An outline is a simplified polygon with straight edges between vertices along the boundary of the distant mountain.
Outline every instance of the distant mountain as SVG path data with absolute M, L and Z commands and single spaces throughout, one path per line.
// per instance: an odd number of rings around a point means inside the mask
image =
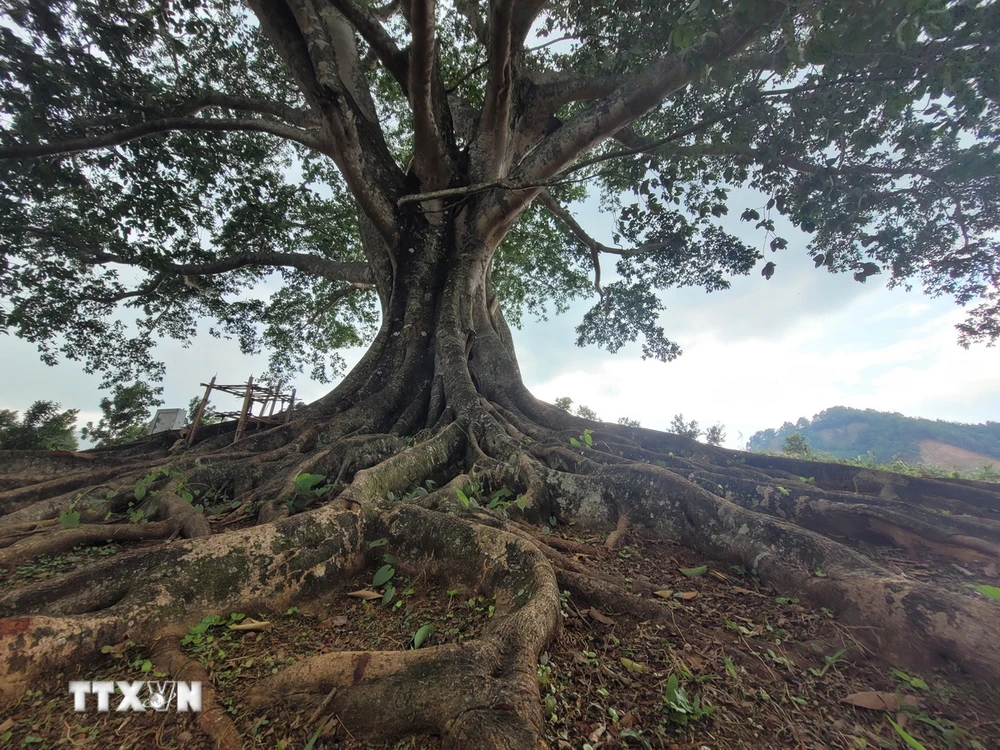
M 750 438 L 748 446 L 750 451 L 780 451 L 787 436 L 798 432 L 804 436 L 813 450 L 841 458 L 854 458 L 872 453 L 876 462 L 887 462 L 898 459 L 911 463 L 919 463 L 957 470 L 972 470 L 991 463 L 1000 469 L 1000 422 L 988 421 L 982 424 L 969 424 L 909 417 L 901 414 L 836 406 L 816 414 L 812 420 L 801 418 L 794 424 L 787 422 L 779 428 L 759 431 Z

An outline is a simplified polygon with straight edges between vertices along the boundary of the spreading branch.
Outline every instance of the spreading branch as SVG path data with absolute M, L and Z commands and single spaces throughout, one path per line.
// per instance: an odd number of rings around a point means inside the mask
M 180 107 L 178 114 L 189 117 L 211 108 L 220 108 L 271 116 L 285 121 L 301 128 L 313 128 L 318 126 L 319 122 L 315 115 L 306 108 L 299 108 L 282 103 L 232 95 L 215 91 L 208 91 L 200 97 Z
M 551 134 L 545 137 L 508 176 L 513 183 L 539 182 L 555 176 L 571 165 L 577 158 L 652 109 L 670 94 L 688 84 L 700 66 L 729 58 L 749 46 L 762 30 L 761 24 L 742 25 L 734 20 L 721 27 L 717 38 L 689 51 L 671 54 L 653 63 L 643 72 L 608 96 L 599 100 Z M 499 198 L 491 213 L 509 217 L 516 216 L 535 196 L 529 192 L 513 197 L 510 193 Z M 780 13 L 779 4 L 774 4 L 774 14 Z
M 414 0 L 410 8 L 410 24 L 412 40 L 409 57 L 409 98 L 413 112 L 414 132 L 414 167 L 423 184 L 433 189 L 448 184 L 451 174 L 451 161 L 442 136 L 442 125 L 435 93 L 443 93 L 440 87 L 435 87 L 436 65 L 435 36 L 435 11 L 436 3 L 432 0 Z
M 548 190 L 543 189 L 539 194 L 538 199 L 549 212 L 567 226 L 573 235 L 590 250 L 595 277 L 594 284 L 596 290 L 603 296 L 601 286 L 601 277 L 600 254 L 611 254 L 626 258 L 632 257 L 645 253 L 658 251 L 668 247 L 668 243 L 648 243 L 631 248 L 620 248 L 604 244 L 592 237 L 579 223 L 569 210 L 556 201 Z
M 268 120 L 256 118 L 225 118 L 169 117 L 152 120 L 107 133 L 42 144 L 22 144 L 0 148 L 0 159 L 32 159 L 116 147 L 148 136 L 175 131 L 203 131 L 226 132 L 236 131 L 268 133 L 300 144 L 316 151 L 324 152 L 328 150 L 326 143 L 319 133 Z
M 28 227 L 27 232 L 43 239 L 58 240 L 79 261 L 88 265 L 118 264 L 139 267 L 158 274 L 171 274 L 186 277 L 193 277 L 217 275 L 248 267 L 288 267 L 333 281 L 340 281 L 365 286 L 374 285 L 374 277 L 367 262 L 336 261 L 313 254 L 289 252 L 248 252 L 206 263 L 167 263 L 159 259 L 144 262 L 117 254 L 91 248 L 86 245 L 74 234 L 51 228 Z
M 504 172 L 508 145 L 510 137 L 509 128 L 513 90 L 512 49 L 513 0 L 498 0 L 492 4 L 488 33 L 487 53 L 489 70 L 478 134 L 470 149 L 473 165 L 473 175 L 475 179 L 486 179 L 498 177 Z
M 340 11 L 369 46 L 374 54 L 406 92 L 408 84 L 408 62 L 406 54 L 401 51 L 380 21 L 388 19 L 398 6 L 398 1 L 395 0 L 382 10 L 390 10 L 383 20 L 380 11 L 369 11 L 354 0 L 332 0 L 332 4 Z

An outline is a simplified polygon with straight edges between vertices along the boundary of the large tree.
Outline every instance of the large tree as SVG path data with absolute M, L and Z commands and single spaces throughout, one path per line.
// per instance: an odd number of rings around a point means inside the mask
M 46 361 L 68 356 L 120 383 L 159 372 L 150 355 L 156 336 L 192 337 L 205 319 L 209 334 L 236 336 L 248 352 L 267 346 L 276 378 L 307 366 L 320 378 L 338 367 L 337 348 L 370 340 L 368 352 L 335 389 L 281 426 L 232 442 L 232 424 L 201 429 L 192 449 L 168 451 L 163 441 L 73 457 L 9 456 L 0 501 L 0 567 L 93 540 L 186 536 L 184 542 L 146 546 L 46 584 L 26 586 L 0 596 L 0 625 L 4 698 L 14 697 L 42 672 L 94 659 L 102 645 L 124 638 L 154 642 L 162 667 L 191 674 L 172 637 L 206 611 L 291 603 L 329 590 L 376 559 L 370 543 L 387 540 L 399 566 L 497 595 L 497 614 L 481 639 L 413 652 L 325 653 L 286 669 L 254 688 L 261 703 L 290 690 L 326 696 L 350 731 L 378 738 L 430 730 L 452 747 L 530 747 L 543 735 L 534 662 L 559 626 L 561 587 L 584 600 L 655 609 L 564 557 L 530 529 L 540 519 L 618 527 L 609 544 L 637 524 L 734 563 L 867 627 L 882 649 L 903 662 L 945 657 L 990 680 L 1000 676 L 1000 621 L 994 604 L 964 592 L 896 575 L 832 535 L 934 553 L 966 564 L 998 555 L 1000 494 L 986 485 L 908 478 L 842 466 L 726 451 L 667 433 L 582 419 L 533 398 L 521 381 L 507 321 L 589 294 L 596 300 L 578 328 L 579 342 L 616 349 L 640 338 L 644 355 L 668 361 L 680 352 L 658 322 L 659 290 L 684 284 L 723 290 L 730 275 L 749 273 L 763 256 L 719 225 L 729 210 L 754 225 L 768 251 L 763 276 L 781 282 L 774 258 L 793 250 L 777 232 L 779 216 L 808 233 L 816 267 L 950 295 L 970 309 L 960 340 L 993 342 L 1000 333 L 998 243 L 1000 4 L 970 0 L 729 0 L 589 2 L 574 0 L 395 0 L 379 8 L 363 0 L 136 0 L 8 0 L 0 29 L 2 326 L 39 346 Z M 232 531 L 213 526 L 189 500 L 194 488 L 241 503 L 257 523 Z M 591 237 L 570 209 L 590 189 L 617 215 L 613 246 Z M 9 543 L 11 534 L 77 504 L 82 492 L 92 501 L 77 526 Z M 471 504 L 475 487 L 519 493 L 503 514 Z M 135 497 L 153 523 L 94 525 Z M 201 722 L 222 743 L 234 743 L 227 717 L 213 710 Z M 616 262 L 613 280 L 600 277 L 608 258 Z M 409 493 L 431 478 L 440 490 Z

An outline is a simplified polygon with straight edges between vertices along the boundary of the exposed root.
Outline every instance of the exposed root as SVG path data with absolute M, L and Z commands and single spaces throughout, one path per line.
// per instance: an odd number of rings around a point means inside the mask
M 43 555 L 54 556 L 70 550 L 77 546 L 115 542 L 133 542 L 166 539 L 181 529 L 181 522 L 175 519 L 169 519 L 164 521 L 141 524 L 88 524 L 69 529 L 60 529 L 27 537 L 7 547 L 0 550 L 0 567 L 9 568 Z
M 240 750 L 244 747 L 243 742 L 235 725 L 222 706 L 212 685 L 211 677 L 197 660 L 190 658 L 181 651 L 178 644 L 184 632 L 178 629 L 168 629 L 156 637 L 151 648 L 151 660 L 162 671 L 181 681 L 197 681 L 201 683 L 202 697 L 202 709 L 197 718 L 198 727 L 211 738 L 217 750 Z
M 402 551 L 399 565 L 413 573 L 463 583 L 471 588 L 496 595 L 496 614 L 483 636 L 472 643 L 404 652 L 333 652 L 306 659 L 261 682 L 250 695 L 256 705 L 270 703 L 276 694 L 293 699 L 308 695 L 316 700 L 336 689 L 330 707 L 351 732 L 388 740 L 416 732 L 440 733 L 446 747 L 521 748 L 542 745 L 542 720 L 534 671 L 537 657 L 559 627 L 559 597 L 551 567 L 534 546 L 506 533 L 402 504 L 387 517 L 388 548 Z

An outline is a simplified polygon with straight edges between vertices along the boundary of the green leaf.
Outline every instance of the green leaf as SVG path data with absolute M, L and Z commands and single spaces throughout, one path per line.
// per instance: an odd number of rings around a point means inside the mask
M 458 499 L 466 509 L 470 507 L 470 499 L 462 489 L 456 487 L 456 492 Z
M 369 549 L 373 549 L 381 546 L 385 546 L 388 541 L 386 538 L 382 538 L 373 541 L 369 543 Z
M 378 569 L 378 570 L 375 574 L 372 581 L 372 585 L 376 587 L 381 586 L 388 582 L 393 577 L 395 572 L 394 568 L 389 565 L 385 565 Z
M 415 632 L 412 641 L 414 649 L 419 649 L 430 635 L 434 632 L 434 627 L 430 624 L 425 624 Z
M 571 445 L 576 446 L 581 446 L 581 442 L 574 437 L 571 437 L 569 441 Z
M 302 750 L 314 750 L 315 745 L 325 725 L 321 721 L 321 726 L 315 730 L 315 731 L 310 737 L 307 743 Z
M 707 565 L 703 565 L 698 567 L 692 568 L 681 568 L 679 571 L 687 577 L 692 578 L 701 576 L 705 574 L 708 570 Z
M 978 592 L 993 600 L 1000 601 L 1000 587 L 990 586 L 992 585 L 979 584 L 974 587 Z
M 389 553 L 385 553 L 383 557 L 384 562 L 388 564 L 393 564 L 396 562 L 397 558 L 393 555 Z
M 383 605 L 386 605 L 391 602 L 394 596 L 395 592 L 395 588 L 390 584 L 386 589 L 383 595 L 382 602 Z
M 527 506 L 527 500 L 526 496 L 519 493 L 515 501 L 516 506 L 523 511 Z
M 147 485 L 143 483 L 136 484 L 134 491 L 134 497 L 136 501 L 140 501 L 146 496 L 147 490 Z
M 891 718 L 887 718 L 898 735 L 903 739 L 907 746 L 908 746 L 914 750 L 926 750 L 925 746 L 909 734 Z
M 74 509 L 70 509 L 61 512 L 58 519 L 61 527 L 65 529 L 70 529 L 78 527 L 80 523 L 80 513 Z
M 294 481 L 294 492 L 297 494 L 305 494 L 311 491 L 326 479 L 325 475 L 312 474 L 308 473 L 302 473 L 295 476 Z
M 590 431 L 586 431 L 582 436 L 585 443 L 589 446 L 593 445 L 593 439 Z
M 728 673 L 733 679 L 738 679 L 738 674 L 736 670 L 735 666 L 731 659 L 727 655 L 724 659 L 725 666 Z
M 179 496 L 184 500 L 189 503 L 193 503 L 194 499 L 194 495 L 189 491 L 185 489 L 179 491 Z

